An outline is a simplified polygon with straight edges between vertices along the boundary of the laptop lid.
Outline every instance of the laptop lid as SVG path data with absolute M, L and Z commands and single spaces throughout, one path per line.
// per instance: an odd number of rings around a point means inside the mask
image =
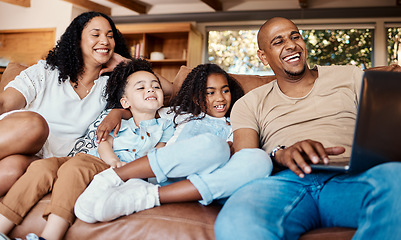
M 395 72 L 371 71 L 366 71 L 363 77 L 357 117 L 355 126 L 353 144 L 349 163 L 345 162 L 326 165 L 320 164 L 311 164 L 312 170 L 321 170 L 336 171 L 356 173 L 364 171 L 374 166 L 385 162 L 394 161 L 401 161 L 401 72 Z
M 363 79 L 356 123 L 349 170 L 351 172 L 360 172 L 382 163 L 392 161 L 401 161 L 401 72 L 365 71 Z

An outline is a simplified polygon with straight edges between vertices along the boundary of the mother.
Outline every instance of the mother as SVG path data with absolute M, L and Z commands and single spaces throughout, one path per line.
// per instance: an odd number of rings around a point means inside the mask
M 48 54 L 46 60 L 42 60 L 25 70 L 6 86 L 5 90 L 0 95 L 0 196 L 4 195 L 16 180 L 23 174 L 30 163 L 35 159 L 56 156 L 66 156 L 72 148 L 76 139 L 84 134 L 88 126 L 104 109 L 106 104 L 103 93 L 108 77 L 99 75 L 110 65 L 115 65 L 115 61 L 131 57 L 122 37 L 109 17 L 101 13 L 95 12 L 86 12 L 75 18 L 68 27 L 57 44 Z

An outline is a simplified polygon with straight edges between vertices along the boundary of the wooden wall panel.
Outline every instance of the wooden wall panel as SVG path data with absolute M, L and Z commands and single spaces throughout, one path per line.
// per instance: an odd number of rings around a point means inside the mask
M 50 29 L 34 29 L 12 30 L 6 30 L 0 31 L 0 57 L 8 60 L 14 62 L 18 62 L 27 65 L 31 65 L 35 64 L 38 60 L 43 59 L 47 56 L 48 51 L 54 47 L 55 41 L 55 27 Z

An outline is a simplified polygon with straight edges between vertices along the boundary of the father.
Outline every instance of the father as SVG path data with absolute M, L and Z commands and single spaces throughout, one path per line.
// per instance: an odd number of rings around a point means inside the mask
M 330 172 L 313 172 L 308 164 L 315 164 L 321 161 L 325 163 L 341 156 L 349 156 L 352 140 L 363 71 L 353 66 L 318 66 L 310 70 L 306 62 L 307 52 L 305 43 L 293 22 L 283 18 L 273 18 L 265 23 L 260 29 L 258 36 L 258 55 L 264 65 L 269 64 L 278 79 L 252 91 L 236 102 L 231 115 L 231 122 L 234 133 L 234 150 L 238 151 L 244 148 L 262 147 L 266 152 L 272 152 L 271 156 L 277 166 L 288 168 L 270 177 L 253 181 L 241 188 L 229 198 L 216 220 L 215 230 L 217 239 L 298 239 L 303 233 L 317 228 L 330 227 L 345 227 L 358 228 L 353 239 L 395 239 L 401 235 L 401 201 L 398 200 L 401 195 L 401 163 L 388 163 L 377 166 L 363 173 L 356 175 L 341 174 Z

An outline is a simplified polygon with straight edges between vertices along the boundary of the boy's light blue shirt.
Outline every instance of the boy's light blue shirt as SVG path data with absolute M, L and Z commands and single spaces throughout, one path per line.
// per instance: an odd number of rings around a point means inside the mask
M 114 129 L 110 134 L 114 139 L 113 143 L 113 149 L 115 153 L 122 162 L 130 162 L 145 155 L 160 142 L 166 142 L 174 135 L 174 126 L 171 120 L 161 118 L 141 121 L 138 128 L 135 123 L 132 117 L 128 120 L 122 120 L 121 127 L 115 139 L 114 136 Z M 89 154 L 99 157 L 97 148 L 90 151 Z

